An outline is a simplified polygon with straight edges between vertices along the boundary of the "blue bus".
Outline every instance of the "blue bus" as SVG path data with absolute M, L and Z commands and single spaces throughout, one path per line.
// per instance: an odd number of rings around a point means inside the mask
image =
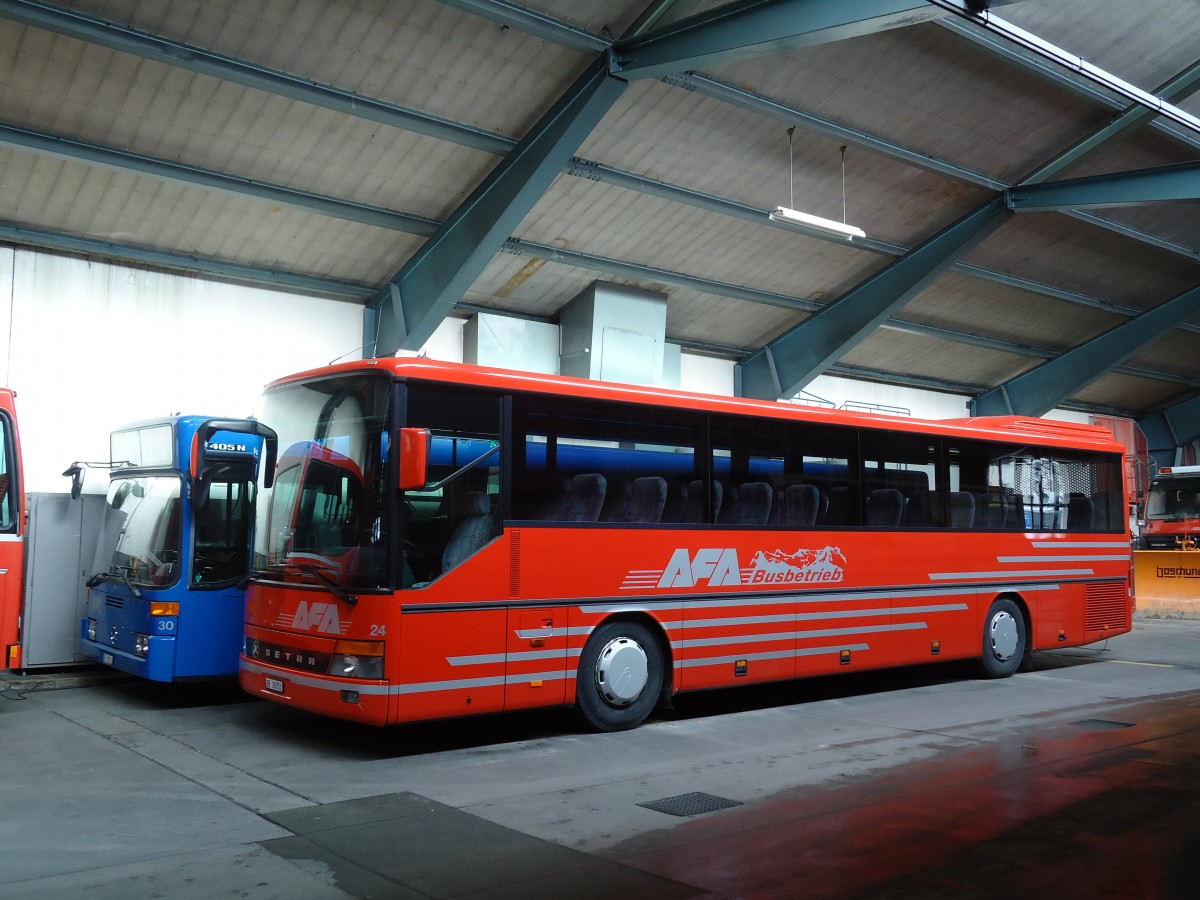
M 110 440 L 110 476 L 93 573 L 88 580 L 87 613 L 82 622 L 82 653 L 105 665 L 160 683 L 236 675 L 241 646 L 245 578 L 248 573 L 259 469 L 270 486 L 277 453 L 276 434 L 260 422 L 189 415 L 135 423 L 112 432 Z M 76 464 L 63 473 L 73 476 L 72 496 L 80 493 L 83 464 Z

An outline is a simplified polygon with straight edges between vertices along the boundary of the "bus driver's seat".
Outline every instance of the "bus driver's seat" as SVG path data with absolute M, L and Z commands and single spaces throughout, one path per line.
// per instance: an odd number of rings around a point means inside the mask
M 491 498 L 486 492 L 471 492 L 465 494 L 456 516 L 457 521 L 454 526 L 442 558 L 442 573 L 446 572 L 458 565 L 487 543 L 492 536 L 494 523 Z

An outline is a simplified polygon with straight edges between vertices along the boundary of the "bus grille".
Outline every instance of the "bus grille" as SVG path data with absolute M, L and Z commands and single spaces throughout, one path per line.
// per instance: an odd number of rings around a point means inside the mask
M 110 594 L 105 597 L 106 606 L 117 609 L 123 609 L 125 604 L 124 598 L 120 597 L 115 597 Z
M 1126 587 L 1122 582 L 1088 584 L 1085 588 L 1085 598 L 1086 610 L 1085 627 L 1087 632 L 1101 632 L 1111 629 L 1124 629 L 1128 627 Z

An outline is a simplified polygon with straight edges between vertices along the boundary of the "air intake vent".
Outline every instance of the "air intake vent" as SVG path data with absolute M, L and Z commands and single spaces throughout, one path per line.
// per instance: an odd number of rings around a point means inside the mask
M 124 598 L 120 597 L 115 597 L 110 594 L 105 597 L 106 606 L 116 609 L 123 609 L 125 604 Z
M 511 598 L 518 598 L 520 594 L 520 530 L 513 530 L 510 535 L 510 575 L 509 592 Z
M 1087 584 L 1085 588 L 1086 615 L 1085 628 L 1088 633 L 1101 632 L 1113 629 L 1124 629 L 1128 627 L 1128 603 L 1125 585 L 1121 582 Z

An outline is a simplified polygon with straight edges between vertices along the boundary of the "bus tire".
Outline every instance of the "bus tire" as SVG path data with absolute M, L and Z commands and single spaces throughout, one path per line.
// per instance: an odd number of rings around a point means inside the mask
M 1024 617 L 1018 605 L 1010 599 L 1001 597 L 992 603 L 984 620 L 981 663 L 984 676 L 991 678 L 1009 677 L 1020 669 L 1026 654 L 1026 625 Z
M 598 731 L 611 732 L 636 728 L 650 715 L 661 693 L 664 676 L 664 658 L 660 643 L 650 629 L 640 623 L 628 621 L 613 621 L 600 626 L 589 637 L 582 652 L 577 673 L 575 713 L 586 726 Z

